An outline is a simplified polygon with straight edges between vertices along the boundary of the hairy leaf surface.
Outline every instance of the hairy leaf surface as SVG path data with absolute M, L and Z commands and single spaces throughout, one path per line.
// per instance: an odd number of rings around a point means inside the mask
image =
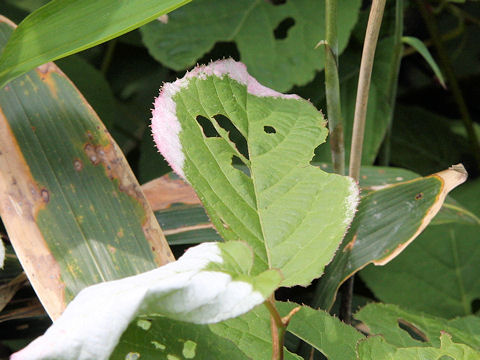
M 330 261 L 354 214 L 358 197 L 357 187 L 350 178 L 326 173 L 310 164 L 314 149 L 324 141 L 327 132 L 322 114 L 307 101 L 293 95 L 283 95 L 261 85 L 247 73 L 245 66 L 232 60 L 224 60 L 196 68 L 182 79 L 164 86 L 156 100 L 152 121 L 152 131 L 158 148 L 176 172 L 188 180 L 196 191 L 217 230 L 225 240 L 242 240 L 250 244 L 255 251 L 255 272 L 271 268 L 280 268 L 284 276 L 283 286 L 307 285 L 322 273 L 325 265 Z M 233 166 L 235 162 L 243 163 L 248 169 L 246 173 Z

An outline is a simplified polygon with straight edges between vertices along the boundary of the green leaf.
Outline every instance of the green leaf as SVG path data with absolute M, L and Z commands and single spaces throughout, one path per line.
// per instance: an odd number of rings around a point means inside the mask
M 474 350 L 466 345 L 453 343 L 450 336 L 446 333 L 440 335 L 440 348 L 428 347 L 397 348 L 385 342 L 382 337 L 378 336 L 374 337 L 370 337 L 359 343 L 358 350 L 358 360 L 384 359 L 389 360 L 414 360 L 423 359 L 440 360 L 451 359 L 474 360 L 480 358 L 480 352 Z
M 478 267 L 476 259 L 480 256 L 480 245 L 479 226 L 469 226 L 454 224 L 429 227 L 402 255 L 381 269 L 370 267 L 365 268 L 360 274 L 369 287 L 380 300 L 400 305 L 411 309 L 449 318 L 456 316 L 467 315 L 474 312 L 474 302 L 480 298 L 480 282 L 476 274 Z M 478 198 L 480 187 L 480 180 L 468 182 L 455 190 L 454 196 L 460 200 L 473 212 L 480 215 L 480 209 Z
M 4 49 L 0 59 L 0 86 L 3 86 L 16 77 L 40 65 L 94 46 L 139 27 L 176 8 L 188 2 L 190 0 L 135 0 L 131 1 L 105 0 L 53 0 L 25 18 L 12 35 Z
M 0 90 L 0 199 L 0 213 L 14 248 L 36 292 L 50 316 L 56 319 L 71 299 L 85 286 L 108 280 L 112 280 L 151 270 L 174 259 L 150 208 L 124 156 L 91 107 L 70 81 L 53 63 L 49 63 L 18 78 Z M 13 31 L 11 24 L 0 22 L 0 44 L 4 45 Z
M 156 317 L 141 317 L 135 319 L 125 331 L 110 358 L 115 359 L 132 359 L 134 355 L 141 359 L 169 360 L 180 359 L 210 360 L 217 359 L 246 360 L 251 358 L 247 356 L 236 347 L 233 342 L 215 334 L 207 325 L 200 325 Z
M 263 0 L 196 0 L 187 6 L 172 13 L 169 17 L 167 23 L 152 22 L 141 29 L 144 42 L 152 55 L 163 64 L 178 71 L 190 67 L 218 41 L 236 41 L 241 60 L 248 66 L 250 73 L 262 83 L 279 91 L 286 91 L 295 84 L 302 85 L 312 80 L 316 72 L 324 68 L 324 52 L 314 48 L 318 42 L 325 38 L 325 1 L 299 0 L 289 1 L 279 6 Z M 338 27 L 338 44 L 340 53 L 346 47 L 350 34 L 356 22 L 361 1 L 357 0 L 340 0 L 338 4 L 338 23 L 343 25 Z M 285 38 L 276 38 L 275 31 L 279 26 L 288 27 L 289 23 L 294 25 L 289 28 Z
M 272 355 L 272 341 L 270 325 L 270 314 L 265 305 L 254 309 L 248 313 L 239 317 L 215 324 L 209 326 L 212 331 L 216 334 L 231 341 L 246 355 L 248 359 L 271 359 Z M 301 360 L 299 356 L 291 353 L 284 348 L 285 356 L 285 360 Z M 288 310 L 282 314 L 281 309 L 290 309 L 296 306 L 292 304 L 288 304 L 279 309 L 281 315 L 288 315 Z M 277 302 L 276 305 L 283 305 Z
M 349 277 L 370 263 L 377 265 L 384 265 L 400 254 L 425 228 L 440 209 L 445 198 L 449 191 L 465 181 L 467 175 L 462 165 L 459 169 L 455 167 L 430 176 L 388 186 L 370 193 L 362 198 L 352 225 L 335 257 L 325 270 L 325 274 L 321 279 L 316 290 L 315 307 L 329 309 L 333 304 L 338 287 Z
M 222 243 L 205 243 L 189 249 L 184 255 L 175 262 L 145 273 L 115 281 L 101 283 L 85 288 L 68 306 L 62 315 L 46 333 L 16 355 L 14 359 L 44 359 L 59 358 L 66 360 L 106 359 L 112 352 L 129 323 L 138 315 L 168 317 L 173 319 L 200 324 L 213 323 L 241 315 L 264 301 L 277 287 L 282 279 L 278 271 L 268 270 L 255 277 L 248 276 L 253 264 L 253 255 L 248 245 L 238 242 Z
M 424 59 L 425 59 L 443 87 L 446 88 L 445 81 L 440 69 L 435 61 L 432 56 L 430 52 L 423 42 L 417 38 L 408 36 L 402 36 L 402 42 L 412 47 L 421 54 Z
M 175 83 L 165 84 L 155 103 L 152 122 L 152 129 L 157 146 L 174 170 L 189 181 L 197 193 L 217 230 L 225 240 L 242 240 L 250 244 L 255 252 L 255 273 L 270 268 L 280 268 L 284 276 L 283 286 L 307 285 L 322 273 L 324 267 L 331 259 L 353 216 L 358 198 L 358 189 L 350 178 L 326 173 L 309 164 L 315 147 L 322 143 L 326 135 L 325 122 L 322 115 L 309 102 L 294 95 L 283 95 L 261 85 L 247 73 L 244 65 L 230 60 L 224 60 L 197 68 Z M 240 161 L 249 168 L 249 175 L 232 166 L 232 161 Z
M 396 304 L 435 315 L 450 318 L 456 316 L 471 314 L 473 300 L 480 298 L 480 283 L 477 272 L 480 253 L 480 239 L 479 234 L 480 226 L 474 226 L 449 224 L 429 227 L 402 255 L 381 269 L 368 267 L 361 272 L 361 277 L 379 300 Z
M 321 310 L 315 310 L 306 306 L 302 306 L 300 310 L 292 317 L 287 329 L 288 331 L 312 346 L 323 354 L 330 360 L 335 360 L 354 359 L 356 355 L 356 343 L 365 337 L 352 327 L 345 324 L 336 318 Z M 297 304 L 285 303 L 278 303 L 277 306 L 282 313 L 287 313 Z
M 215 230 L 198 198 L 191 187 L 174 173 L 172 172 L 159 178 L 142 185 L 142 189 L 157 218 L 170 245 L 196 244 L 206 241 L 221 241 L 221 238 Z M 418 174 L 405 169 L 389 167 L 363 166 L 360 172 L 360 185 L 365 194 L 380 186 L 418 178 Z M 474 214 L 450 197 L 447 197 L 441 209 L 431 222 L 433 224 L 457 223 L 472 224 L 480 224 L 480 219 Z M 332 172 L 331 164 L 323 163 L 311 163 L 328 172 Z M 246 166 L 239 168 L 246 171 Z
M 395 305 L 377 304 L 368 304 L 353 316 L 364 324 L 360 327 L 370 335 L 377 334 L 381 334 L 388 343 L 397 347 L 404 347 L 421 346 L 425 347 L 432 346 L 438 347 L 440 344 L 439 337 L 442 331 L 450 334 L 455 342 L 464 344 L 476 350 L 480 350 L 480 317 L 470 316 L 448 320 L 418 312 L 404 310 Z
M 418 107 L 397 106 L 393 123 L 391 157 L 391 162 L 397 166 L 404 167 L 423 175 L 435 172 L 459 162 L 463 159 L 465 154 L 469 152 L 468 143 L 463 136 L 457 135 L 451 128 L 451 120 L 445 117 L 436 114 Z

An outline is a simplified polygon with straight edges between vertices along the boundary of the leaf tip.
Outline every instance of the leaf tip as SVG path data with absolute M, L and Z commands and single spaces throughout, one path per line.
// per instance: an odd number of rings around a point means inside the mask
M 436 175 L 443 179 L 445 192 L 447 193 L 466 181 L 468 177 L 468 173 L 462 163 L 453 165 L 446 170 L 437 173 Z

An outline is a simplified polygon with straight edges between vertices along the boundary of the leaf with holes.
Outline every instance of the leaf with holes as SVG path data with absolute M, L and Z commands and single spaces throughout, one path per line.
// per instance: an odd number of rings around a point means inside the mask
M 24 349 L 12 356 L 12 360 L 29 360 L 52 359 L 73 360 L 108 359 L 130 322 L 138 316 L 160 316 L 182 321 L 200 324 L 213 323 L 241 315 L 264 301 L 277 287 L 281 280 L 279 272 L 275 270 L 268 270 L 257 276 L 249 276 L 253 261 L 253 253 L 246 244 L 239 242 L 222 243 L 205 243 L 189 249 L 179 260 L 148 272 L 118 280 L 93 285 L 82 290 L 68 306 L 62 315 L 47 332 Z
M 314 149 L 324 141 L 327 133 L 323 116 L 311 103 L 294 95 L 283 95 L 261 85 L 247 73 L 245 66 L 232 60 L 225 60 L 198 67 L 176 82 L 165 85 L 155 103 L 152 121 L 152 131 L 158 148 L 176 172 L 188 180 L 196 191 L 217 230 L 225 240 L 243 240 L 251 245 L 255 253 L 255 273 L 270 268 L 280 268 L 284 276 L 282 286 L 307 285 L 322 273 L 325 265 L 330 261 L 354 214 L 358 198 L 358 189 L 350 178 L 326 173 L 310 164 Z M 242 163 L 249 169 L 245 173 L 232 165 L 236 162 Z
M 358 346 L 358 355 L 357 360 L 385 359 L 394 360 L 416 360 L 420 359 L 449 360 L 454 360 L 458 359 L 467 360 L 475 360 L 480 358 L 480 352 L 476 351 L 470 347 L 463 344 L 454 343 L 448 333 L 442 333 L 439 338 L 440 342 L 440 347 L 401 347 L 397 348 L 388 343 L 380 336 L 370 337 L 365 340 L 360 342 Z
M 312 80 L 316 72 L 324 68 L 324 53 L 315 47 L 320 40 L 325 39 L 325 1 L 298 0 L 288 1 L 280 5 L 274 5 L 273 1 L 257 0 L 196 0 L 183 8 L 171 13 L 167 22 L 155 21 L 141 28 L 144 42 L 152 55 L 163 64 L 178 71 L 190 67 L 218 41 L 235 41 L 242 61 L 248 66 L 253 76 L 266 85 L 280 91 L 286 91 L 295 84 L 302 85 Z M 339 0 L 338 5 L 338 44 L 340 53 L 346 46 L 351 32 L 357 20 L 361 0 Z
M 476 350 L 480 350 L 480 318 L 475 316 L 470 316 L 449 320 L 417 312 L 404 310 L 395 305 L 375 304 L 368 304 L 353 316 L 362 323 L 358 327 L 369 335 L 381 334 L 388 343 L 397 347 L 404 347 L 431 346 L 438 347 L 440 344 L 439 337 L 442 331 L 450 334 L 455 342 L 464 344 Z

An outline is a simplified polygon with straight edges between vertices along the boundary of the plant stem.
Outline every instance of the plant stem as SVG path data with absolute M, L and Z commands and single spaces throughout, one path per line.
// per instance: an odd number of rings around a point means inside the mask
M 117 39 L 113 39 L 106 44 L 106 48 L 104 56 L 102 60 L 101 68 L 100 69 L 104 76 L 105 75 L 106 75 L 110 66 L 113 56 L 117 42 Z
M 341 287 L 341 297 L 339 313 L 339 319 L 347 324 L 351 324 L 352 314 L 353 287 L 354 285 L 354 275 L 353 275 L 343 283 Z
M 373 0 L 366 31 L 359 75 L 352 136 L 352 144 L 350 154 L 349 175 L 358 183 L 360 171 L 367 109 L 369 91 L 376 46 L 380 30 L 386 0 Z M 351 312 L 353 292 L 354 277 L 352 275 L 343 286 L 345 290 L 342 293 L 342 305 L 340 311 L 340 315 L 345 323 L 349 324 L 351 321 Z
M 325 81 L 327 108 L 328 121 L 330 133 L 330 143 L 331 147 L 332 161 L 334 172 L 341 175 L 345 175 L 345 151 L 344 144 L 343 121 L 341 113 L 339 80 L 338 69 L 338 49 L 337 26 L 337 0 L 326 0 L 326 32 L 325 55 Z
M 416 0 L 417 5 L 424 20 L 431 38 L 435 46 L 442 70 L 446 77 L 447 83 L 450 87 L 454 99 L 457 104 L 464 126 L 466 130 L 471 150 L 475 159 L 477 170 L 480 170 L 480 144 L 473 126 L 473 123 L 468 109 L 461 90 L 456 77 L 452 63 L 445 49 L 440 37 L 437 23 L 434 17 L 427 8 L 425 0 Z
M 270 313 L 271 321 L 272 348 L 272 360 L 284 360 L 283 349 L 284 339 L 286 328 L 286 326 L 283 322 L 276 308 L 275 303 L 274 294 L 264 302 Z
M 352 137 L 352 145 L 350 155 L 350 159 L 349 174 L 354 180 L 358 182 L 361 163 L 364 134 L 369 90 L 376 46 L 381 25 L 386 0 L 373 0 L 368 22 L 367 27 L 361 61 L 357 94 L 354 117 L 354 121 Z
M 395 108 L 395 102 L 397 93 L 398 77 L 403 51 L 402 37 L 403 35 L 404 7 L 404 0 L 396 0 L 395 19 L 394 41 L 393 60 L 390 68 L 388 89 L 390 108 L 390 112 L 388 121 L 388 125 L 384 141 L 380 155 L 380 165 L 384 166 L 388 166 L 390 161 L 391 139 L 392 125 Z

